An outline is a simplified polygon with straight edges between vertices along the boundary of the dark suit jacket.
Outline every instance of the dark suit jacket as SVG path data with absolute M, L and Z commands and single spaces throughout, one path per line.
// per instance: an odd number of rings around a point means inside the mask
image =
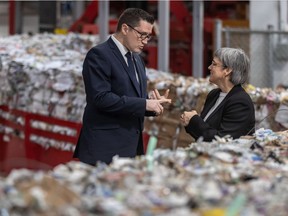
M 145 71 L 145 66 L 139 55 L 133 54 L 135 59 L 135 63 L 138 73 L 140 84 L 129 74 L 128 67 L 123 57 L 118 48 L 110 37 L 107 41 L 92 48 L 87 54 L 83 64 L 83 77 L 85 86 L 86 98 L 87 103 L 84 111 L 83 120 L 83 124 L 75 151 L 73 155 L 81 160 L 82 162 L 95 165 L 96 161 L 101 161 L 110 163 L 114 155 L 118 155 L 122 157 L 133 157 L 137 154 L 143 154 L 143 148 L 142 133 L 144 116 L 153 114 L 150 112 L 146 112 L 146 102 L 147 94 L 146 90 L 147 84 L 147 79 Z
M 207 119 L 205 123 L 203 119 L 213 106 L 218 98 L 221 91 L 219 88 L 211 90 L 207 96 L 203 109 L 200 116 L 196 115 L 192 117 L 189 123 L 185 128 L 187 133 L 188 133 L 197 140 L 201 135 L 204 139 L 204 141 L 212 141 L 215 135 L 222 137 L 229 134 L 235 139 L 240 137 L 240 136 L 254 133 L 255 119 L 255 114 L 254 105 L 250 97 L 246 92 L 240 85 L 235 85 L 232 89 L 226 96 L 222 102 L 219 105 L 211 114 Z M 249 133 L 250 129 L 252 131 Z

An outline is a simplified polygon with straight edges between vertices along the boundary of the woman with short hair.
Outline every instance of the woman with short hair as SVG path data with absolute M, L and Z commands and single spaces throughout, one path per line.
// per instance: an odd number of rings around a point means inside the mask
M 180 120 L 186 131 L 188 133 L 196 140 L 201 137 L 202 137 L 204 141 L 212 141 L 216 135 L 222 137 L 229 135 L 234 139 L 244 135 L 250 135 L 254 133 L 255 119 L 255 114 L 254 105 L 251 98 L 242 86 L 247 82 L 249 77 L 250 63 L 249 59 L 242 49 L 230 48 L 221 48 L 215 51 L 212 63 L 208 68 L 210 71 L 210 76 L 209 81 L 217 86 L 218 88 L 211 90 L 208 94 L 202 111 L 200 115 L 195 110 L 189 111 L 185 111 L 181 116 Z

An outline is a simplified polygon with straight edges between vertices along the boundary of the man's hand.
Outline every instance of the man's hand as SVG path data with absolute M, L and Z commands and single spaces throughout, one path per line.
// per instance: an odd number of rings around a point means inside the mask
M 164 110 L 164 109 L 162 105 L 164 103 L 171 103 L 171 99 L 158 99 L 160 100 L 148 99 L 150 100 L 146 100 L 146 109 L 147 111 L 151 111 L 155 112 L 155 115 L 159 115 L 163 114 Z
M 164 103 L 171 103 L 171 99 L 168 99 L 169 94 L 169 90 L 168 88 L 163 96 L 161 96 L 157 89 L 155 89 L 149 93 L 149 98 L 150 99 L 146 100 L 146 109 L 147 111 L 151 111 L 155 112 L 155 115 L 159 115 L 163 114 L 164 110 L 163 106 L 161 105 Z
M 168 89 L 166 90 L 164 95 L 162 97 L 160 94 L 158 90 L 156 89 L 155 89 L 149 93 L 149 99 L 159 99 L 157 100 L 164 99 L 168 99 L 169 93 L 170 90 Z M 170 98 L 170 102 L 171 104 L 171 100 Z

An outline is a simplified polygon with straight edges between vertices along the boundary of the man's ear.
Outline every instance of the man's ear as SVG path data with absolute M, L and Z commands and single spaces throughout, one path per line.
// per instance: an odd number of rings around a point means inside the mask
M 125 36 L 127 34 L 129 30 L 129 26 L 127 24 L 123 23 L 121 29 L 122 32 Z

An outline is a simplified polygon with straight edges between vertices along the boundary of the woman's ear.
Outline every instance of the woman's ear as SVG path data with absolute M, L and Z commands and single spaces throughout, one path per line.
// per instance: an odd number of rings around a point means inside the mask
M 229 76 L 232 72 L 232 69 L 226 67 L 224 70 L 225 77 Z

